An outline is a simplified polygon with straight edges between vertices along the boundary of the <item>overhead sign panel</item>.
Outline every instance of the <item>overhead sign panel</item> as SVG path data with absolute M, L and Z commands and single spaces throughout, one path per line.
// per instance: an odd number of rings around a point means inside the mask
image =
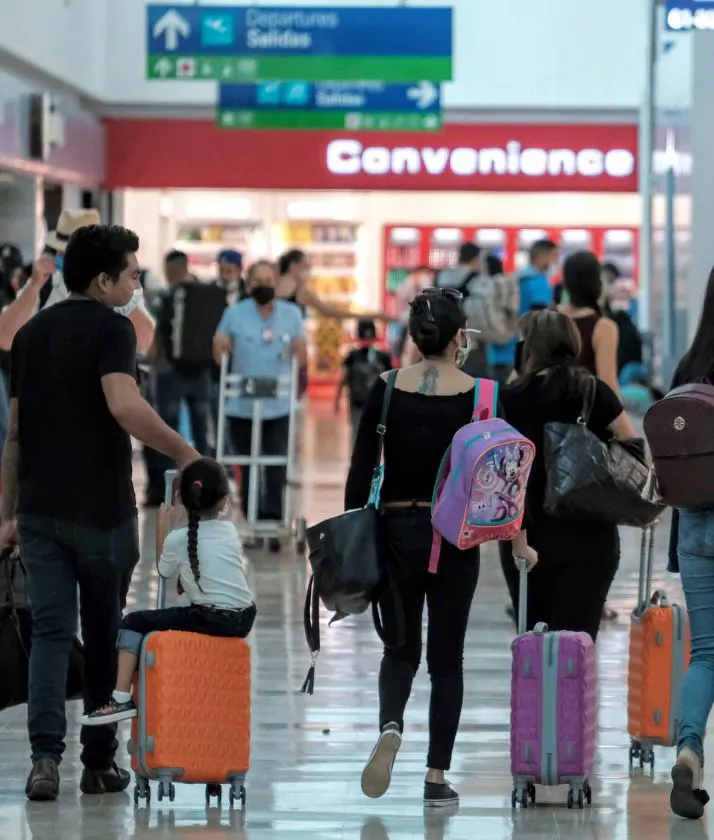
M 701 31 L 714 30 L 714 0 L 666 0 L 665 9 L 665 21 L 667 30 L 679 32 L 697 30 Z
M 332 82 L 264 82 L 257 85 L 224 85 L 220 86 L 217 120 L 221 127 L 233 129 L 259 128 L 274 129 L 322 129 L 436 131 L 442 127 L 440 86 L 430 81 L 424 81 L 412 84 L 386 84 L 382 82 Z
M 147 6 L 147 74 L 150 79 L 197 79 L 230 82 L 252 82 L 260 80 L 373 80 L 389 82 L 412 82 L 416 79 L 447 81 L 452 79 L 452 10 L 448 8 L 279 7 L 175 6 L 162 4 Z

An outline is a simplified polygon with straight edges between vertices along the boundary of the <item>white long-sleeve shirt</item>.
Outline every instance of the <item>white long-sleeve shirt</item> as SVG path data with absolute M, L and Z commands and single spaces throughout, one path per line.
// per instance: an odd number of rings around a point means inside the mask
M 198 531 L 198 556 L 200 575 L 200 588 L 193 575 L 188 556 L 188 531 L 186 527 L 170 532 L 166 538 L 158 565 L 159 574 L 165 578 L 173 576 L 177 571 L 183 588 L 191 603 L 218 607 L 224 609 L 243 609 L 253 604 L 253 596 L 248 586 L 244 572 L 242 547 L 235 525 L 230 521 L 214 519 L 199 522 Z

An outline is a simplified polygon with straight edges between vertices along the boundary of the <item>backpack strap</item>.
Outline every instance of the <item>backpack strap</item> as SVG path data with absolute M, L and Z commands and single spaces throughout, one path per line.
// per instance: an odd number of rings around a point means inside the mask
M 475 381 L 474 392 L 474 409 L 472 417 L 472 422 L 492 419 L 498 416 L 498 405 L 499 383 L 494 380 L 477 378 Z
M 319 596 L 314 575 L 311 575 L 306 594 L 304 609 L 304 626 L 306 638 L 310 652 L 312 662 L 300 693 L 312 695 L 314 691 L 316 661 L 319 654 L 321 645 L 319 621 Z
M 380 421 L 376 429 L 378 440 L 377 454 L 369 497 L 368 504 L 379 508 L 379 493 L 383 476 L 383 470 L 382 461 L 385 435 L 387 430 L 387 424 L 388 412 L 395 386 L 398 373 L 398 370 L 391 370 L 387 378 L 385 391 L 382 402 L 381 414 Z

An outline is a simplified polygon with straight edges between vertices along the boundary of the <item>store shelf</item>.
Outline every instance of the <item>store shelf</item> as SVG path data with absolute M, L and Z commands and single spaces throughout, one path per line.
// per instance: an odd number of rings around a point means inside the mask
M 302 249 L 308 256 L 312 267 L 311 290 L 322 300 L 347 311 L 351 308 L 358 290 L 357 277 L 360 271 L 365 272 L 367 268 L 361 264 L 361 254 L 358 246 L 359 226 L 353 224 L 317 222 L 298 222 L 286 224 L 281 232 L 281 238 L 288 246 Z M 309 341 L 309 376 L 311 387 L 318 389 L 336 382 L 340 374 L 341 364 L 352 338 L 345 329 L 350 327 L 340 320 L 327 318 L 313 312 L 309 315 L 306 325 Z

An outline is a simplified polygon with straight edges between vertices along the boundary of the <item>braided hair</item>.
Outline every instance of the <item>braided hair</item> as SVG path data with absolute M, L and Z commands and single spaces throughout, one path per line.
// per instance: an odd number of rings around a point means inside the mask
M 229 493 L 229 486 L 225 471 L 215 460 L 208 458 L 201 458 L 188 466 L 182 473 L 180 487 L 180 497 L 188 515 L 188 559 L 195 580 L 200 589 L 200 573 L 198 551 L 198 533 L 200 521 L 215 516 Z

